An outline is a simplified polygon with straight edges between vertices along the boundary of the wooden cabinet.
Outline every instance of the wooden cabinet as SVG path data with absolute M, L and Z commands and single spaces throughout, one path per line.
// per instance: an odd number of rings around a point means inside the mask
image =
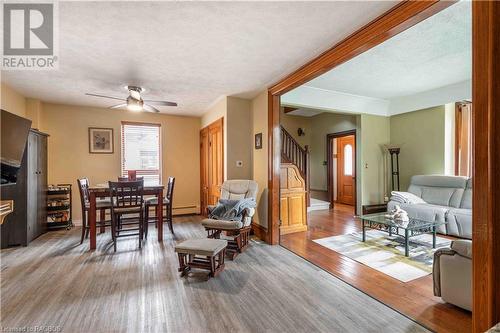
M 45 232 L 47 219 L 46 210 L 47 168 L 47 135 L 35 130 L 30 130 L 20 170 L 19 171 L 17 183 L 1 187 L 1 195 L 3 200 L 13 200 L 15 207 L 14 212 L 6 217 L 5 221 L 1 227 L 1 248 L 12 246 L 21 245 L 26 246 L 29 242 Z
M 280 230 L 280 234 L 285 234 L 307 230 L 307 214 L 306 197 L 305 182 L 296 166 L 290 163 L 282 163 L 280 170 L 280 185 L 281 189 L 280 200 L 280 217 L 281 223 Z

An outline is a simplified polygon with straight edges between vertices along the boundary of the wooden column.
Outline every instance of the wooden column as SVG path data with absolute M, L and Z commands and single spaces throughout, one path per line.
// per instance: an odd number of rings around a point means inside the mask
M 473 180 L 473 296 L 473 332 L 484 332 L 500 321 L 500 2 L 490 1 L 474 1 L 472 5 L 473 15 L 473 108 L 472 112 L 474 149 Z

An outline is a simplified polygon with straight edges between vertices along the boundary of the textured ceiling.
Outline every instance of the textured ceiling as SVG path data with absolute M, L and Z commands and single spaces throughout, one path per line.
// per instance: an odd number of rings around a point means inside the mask
M 200 115 L 223 94 L 252 99 L 257 93 L 395 5 L 396 2 L 363 1 L 359 2 L 92 2 L 59 2 L 60 65 L 57 71 L 2 71 L 2 80 L 28 97 L 38 98 L 48 102 L 106 107 L 115 104 L 111 101 L 85 96 L 86 92 L 125 96 L 126 92 L 122 87 L 127 84 L 142 85 L 147 90 L 143 97 L 147 99 L 164 99 L 178 102 L 178 108 L 162 107 L 160 111 L 171 114 Z
M 304 85 L 307 86 L 357 95 L 377 98 L 388 99 L 415 94 L 471 79 L 472 64 L 471 47 L 472 43 L 471 16 L 471 1 L 462 1 L 446 9 L 357 57 L 313 80 Z

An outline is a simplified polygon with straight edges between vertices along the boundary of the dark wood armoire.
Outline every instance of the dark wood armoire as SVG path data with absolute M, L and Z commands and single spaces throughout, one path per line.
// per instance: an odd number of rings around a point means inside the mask
M 18 176 L 16 184 L 4 185 L 0 187 L 1 191 L 1 198 L 4 200 L 14 200 L 14 211 L 6 217 L 5 221 L 1 226 L 1 248 L 20 245 L 27 246 L 31 241 L 45 232 L 47 220 L 46 207 L 47 175 L 47 134 L 31 129 L 28 138 L 27 143 Z

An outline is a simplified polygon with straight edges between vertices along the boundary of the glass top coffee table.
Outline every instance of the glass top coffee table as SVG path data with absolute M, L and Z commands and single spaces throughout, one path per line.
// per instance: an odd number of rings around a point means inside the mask
M 374 229 L 386 232 L 392 237 L 393 234 L 405 238 L 405 256 L 409 257 L 409 239 L 414 236 L 428 233 L 432 234 L 432 239 L 433 249 L 436 245 L 436 227 L 447 223 L 444 221 L 427 221 L 413 218 L 412 217 L 407 225 L 400 224 L 394 220 L 389 219 L 384 216 L 388 213 L 377 213 L 373 214 L 363 215 L 360 217 L 362 224 L 362 241 L 365 242 L 366 238 L 366 229 Z

